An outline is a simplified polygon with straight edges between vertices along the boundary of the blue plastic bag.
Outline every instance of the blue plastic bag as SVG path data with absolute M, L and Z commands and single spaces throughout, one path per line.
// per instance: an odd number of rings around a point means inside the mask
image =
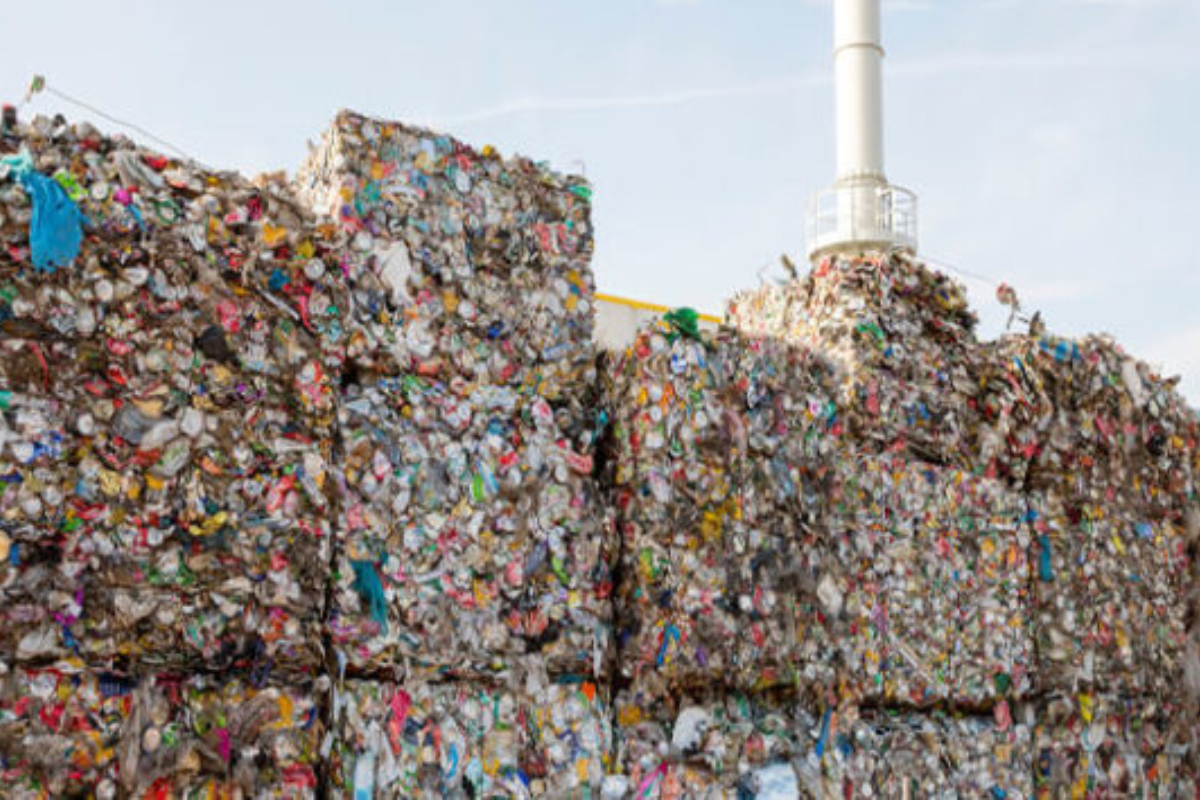
M 388 629 L 386 600 L 383 587 L 374 565 L 371 561 L 351 560 L 355 576 L 354 588 L 364 600 L 368 602 L 372 619 L 379 623 L 384 634 Z
M 30 230 L 30 240 L 33 262 L 36 269 L 43 272 L 52 273 L 59 267 L 67 266 L 79 255 L 82 239 L 82 226 L 86 218 L 59 183 L 35 171 L 29 170 L 22 173 L 19 178 L 21 183 L 31 200 L 33 208 Z

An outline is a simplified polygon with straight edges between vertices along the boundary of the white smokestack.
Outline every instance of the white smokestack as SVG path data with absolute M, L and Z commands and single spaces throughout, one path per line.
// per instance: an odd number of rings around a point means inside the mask
M 839 181 L 857 180 L 885 186 L 884 165 L 882 104 L 882 61 L 884 53 L 881 43 L 880 12 L 879 0 L 835 0 L 835 47 L 834 52 L 836 99 L 837 161 L 837 177 Z
M 901 249 L 916 252 L 916 198 L 910 191 L 888 185 L 884 169 L 882 82 L 882 61 L 884 52 L 881 41 L 880 0 L 834 0 L 835 20 L 834 50 L 837 146 L 837 171 L 835 184 L 814 198 L 809 212 L 808 244 L 810 257 L 816 260 L 830 253 Z

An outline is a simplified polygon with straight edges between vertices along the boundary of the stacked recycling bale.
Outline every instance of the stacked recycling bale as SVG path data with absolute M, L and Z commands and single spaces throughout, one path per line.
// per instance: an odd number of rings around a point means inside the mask
M 1036 452 L 1029 467 L 1027 485 L 1031 490 L 1081 502 L 1137 508 L 1157 518 L 1179 518 L 1189 497 L 1194 501 L 1200 488 L 1196 485 L 1197 417 L 1177 391 L 1178 378 L 1165 380 L 1149 365 L 1129 355 L 1108 335 L 1090 335 L 1077 340 L 1044 334 L 1004 337 L 997 348 L 1021 374 L 1022 382 L 1031 387 L 1028 404 L 1039 410 L 1027 426 L 1034 429 Z
M 1031 484 L 1040 489 L 1042 476 L 1053 470 L 1059 478 L 1045 483 L 1065 496 L 1073 479 L 1076 491 L 1087 491 L 1090 497 L 1120 502 L 1120 495 L 1128 493 L 1128 501 L 1160 516 L 1178 515 L 1182 499 L 1198 497 L 1197 477 L 1192 470 L 1198 433 L 1195 413 L 1185 405 L 1177 390 L 1178 378 L 1163 380 L 1150 365 L 1130 356 L 1109 336 L 1087 336 L 1074 345 L 1069 366 L 1055 369 L 1059 384 L 1070 384 L 1071 402 L 1059 402 L 1056 425 L 1073 429 L 1077 434 L 1070 453 L 1061 449 L 1061 438 L 1052 434 Z
M 799 770 L 805 797 L 968 797 L 1033 798 L 1032 725 L 1001 714 L 994 718 L 956 715 L 938 712 L 928 714 L 849 710 L 840 715 L 828 711 L 822 721 L 819 741 Z
M 858 453 L 848 445 L 831 468 L 835 477 L 826 496 L 819 546 L 829 552 L 817 591 L 832 631 L 843 679 L 862 701 L 899 707 L 947 704 L 960 708 L 989 708 L 994 704 L 1027 695 L 1034 686 L 1028 551 L 1022 497 L 1003 484 L 962 471 L 908 460 L 898 455 L 880 456 Z
M 83 661 L 78 681 L 59 684 L 65 703 L 74 687 L 95 684 L 95 670 L 112 670 L 144 685 L 175 675 L 222 674 L 288 695 L 324 666 L 320 624 L 332 539 L 330 520 L 334 392 L 342 360 L 338 308 L 345 305 L 341 275 L 324 267 L 339 260 L 283 189 L 167 158 L 86 126 L 41 119 L 9 131 L 2 142 L 4 182 L 0 183 L 0 351 L 0 439 L 2 584 L 3 660 L 20 670 L 53 664 L 70 655 Z M 266 749 L 246 763 L 269 772 L 287 766 Z M 111 748 L 116 727 L 98 730 L 94 745 Z M 46 764 L 37 781 L 54 786 L 63 778 Z M 145 772 L 119 751 L 120 770 Z M 226 778 L 241 782 L 226 758 Z
M 314 685 L 261 687 L 240 678 L 193 675 L 132 679 L 86 669 L 76 661 L 41 667 L 18 667 L 0 675 L 0 785 L 6 798 L 88 796 L 110 800 L 117 797 L 176 797 L 239 796 L 273 798 L 313 796 L 318 783 L 319 747 L 324 729 Z
M 1039 705 L 1036 722 L 1034 783 L 1039 797 L 1195 797 L 1200 791 L 1200 769 L 1195 712 L 1170 697 L 1129 696 L 1118 691 L 1093 692 L 1086 690 L 1051 694 Z
M 463 734 L 458 767 L 429 783 L 416 756 L 394 742 L 382 749 L 363 732 L 396 723 L 395 697 L 423 697 L 423 726 L 467 726 L 455 704 L 463 697 L 489 697 L 526 721 L 548 711 L 547 701 L 515 676 L 544 668 L 551 691 L 577 699 L 577 685 L 592 686 L 609 659 L 612 576 L 592 453 L 600 426 L 590 394 L 594 376 L 590 190 L 582 179 L 561 176 L 522 158 L 507 160 L 434 133 L 343 112 L 310 155 L 295 181 L 311 204 L 334 221 L 345 246 L 342 267 L 354 289 L 341 405 L 342 489 L 329 635 L 352 681 L 339 689 L 356 711 L 336 718 L 334 743 L 342 759 L 330 777 L 334 793 L 356 791 L 366 781 L 403 797 L 422 792 L 511 791 L 521 782 L 558 795 L 596 791 L 609 757 L 609 736 L 579 745 L 579 736 L 607 726 L 605 689 L 554 728 L 519 737 L 496 719 L 500 737 L 513 740 L 490 757 L 494 736 L 484 727 Z M 467 752 L 484 763 L 482 774 L 468 763 Z
M 1015 489 L 1024 488 L 1030 466 L 1039 453 L 1039 432 L 1052 412 L 1051 400 L 1034 363 L 1038 349 L 1029 347 L 1030 337 L 1013 336 L 982 343 L 975 336 L 976 317 L 967 304 L 965 286 L 903 254 L 825 259 L 800 281 L 741 293 L 729 301 L 727 313 L 730 324 L 741 330 L 811 347 L 829 356 L 840 367 L 839 402 L 844 405 L 848 430 L 867 448 L 903 453 L 913 459 L 962 468 L 1007 483 Z
M 605 372 L 613 410 L 613 501 L 620 533 L 623 581 L 618 588 L 620 668 L 625 677 L 667 688 L 719 684 L 744 690 L 794 684 L 806 650 L 826 644 L 811 638 L 817 629 L 816 582 L 821 570 L 813 544 L 827 471 L 823 465 L 841 430 L 822 375 L 828 368 L 810 352 L 725 331 L 703 341 L 650 328 Z
M 900 256 L 825 262 L 802 282 L 741 296 L 730 305 L 730 318 L 741 328 L 841 355 L 843 400 L 853 445 L 903 454 L 922 475 L 936 472 L 913 457 L 959 466 L 964 472 L 949 485 L 981 487 L 991 535 L 979 537 L 979 524 L 956 525 L 962 535 L 901 537 L 928 552 L 932 545 L 949 559 L 941 566 L 895 545 L 895 523 L 910 515 L 913 503 L 868 489 L 866 498 L 880 498 L 892 537 L 859 537 L 878 577 L 859 602 L 876 610 L 866 625 L 853 626 L 868 644 L 895 642 L 900 660 L 864 647 L 864 665 L 878 660 L 897 669 L 896 690 L 875 695 L 887 704 L 928 699 L 967 709 L 994 703 L 996 712 L 1011 713 L 1013 700 L 1031 698 L 1042 761 L 1057 759 L 1054 776 L 1038 774 L 1038 791 L 1063 791 L 1065 775 L 1096 768 L 1063 742 L 1074 738 L 1072 717 L 1060 709 L 1080 690 L 1101 707 L 1117 708 L 1136 730 L 1143 720 L 1150 732 L 1168 725 L 1163 700 L 1193 717 L 1200 688 L 1200 637 L 1196 631 L 1194 546 L 1200 531 L 1196 484 L 1197 418 L 1168 382 L 1104 337 L 1064 340 L 1035 330 L 989 343 L 975 343 L 960 303 L 944 279 Z M 1146 772 L 1122 776 L 1129 757 L 1110 754 L 1139 749 L 1141 732 L 1126 733 L 1124 721 L 1106 734 L 1097 726 L 1095 745 L 1107 748 L 1102 768 L 1116 771 L 1092 787 L 1191 786 L 1192 774 L 1179 765 L 1198 758 L 1190 727 L 1144 743 Z M 991 620 L 953 647 L 959 658 L 936 647 L 949 641 L 935 633 L 945 621 Z M 913 574 L 925 602 L 896 605 L 887 586 L 914 587 Z M 933 483 L 908 493 L 919 506 L 945 493 Z M 886 414 L 888 392 L 904 394 L 903 414 Z M 872 474 L 852 457 L 845 471 L 858 483 Z M 826 611 L 844 597 L 833 584 L 824 586 Z M 960 683 L 959 663 L 974 663 L 973 674 Z M 935 529 L 960 515 L 937 512 Z M 980 579 L 960 584 L 964 565 Z M 874 530 L 860 518 L 854 523 L 861 532 Z M 945 685 L 929 685 L 940 674 L 948 675 Z M 888 687 L 887 668 L 876 679 Z M 921 336 L 899 340 L 896 331 Z M 1169 780 L 1160 772 L 1170 762 Z
M 1043 335 L 1019 341 L 1026 365 L 1043 387 L 1051 410 L 1038 430 L 1038 451 L 1029 472 L 1029 517 L 1034 537 L 1037 673 L 1043 696 L 1038 712 L 1038 786 L 1049 792 L 1080 791 L 1124 794 L 1183 796 L 1200 792 L 1200 757 L 1194 721 L 1200 707 L 1200 629 L 1197 625 L 1195 546 L 1200 537 L 1195 460 L 1200 444 L 1196 413 L 1185 406 L 1174 386 L 1104 335 L 1073 340 Z
M 849 680 L 862 697 L 923 705 L 948 699 L 987 705 L 998 697 L 1022 695 L 1030 686 L 1025 508 L 1020 496 L 1003 484 L 935 465 L 861 452 L 850 435 L 841 435 L 842 414 L 831 398 L 827 364 L 809 352 L 770 340 L 747 339 L 728 331 L 707 342 L 647 330 L 612 368 L 609 391 L 615 410 L 615 508 L 621 527 L 625 581 L 619 588 L 623 674 L 678 686 L 717 681 L 742 689 L 800 682 L 816 686 Z
M 352 392 L 343 407 L 346 500 L 339 528 L 346 537 L 337 568 L 337 590 L 330 627 L 334 642 L 353 666 L 361 671 L 407 663 L 471 677 L 504 669 L 512 659 L 534 654 L 555 669 L 592 675 L 606 655 L 609 579 L 586 430 L 576 439 L 567 439 L 546 399 L 523 399 L 508 387 L 475 387 L 460 394 L 443 385 L 409 375 L 403 380 L 383 378 L 366 390 Z
M 622 772 L 609 777 L 606 796 L 716 798 L 735 796 L 796 797 L 800 787 L 796 771 L 815 747 L 820 717 L 812 712 L 812 704 L 793 690 L 785 689 L 762 692 L 725 692 L 699 689 L 657 696 L 631 686 L 622 692 L 616 707 Z
M 337 287 L 313 272 L 322 248 L 284 197 L 236 177 L 165 159 L 119 138 L 103 138 L 91 128 L 41 120 L 7 141 L 9 182 L 5 187 L 3 338 L 5 397 L 5 547 L 9 554 L 6 611 L 21 619 L 7 629 L 21 658 L 57 657 L 76 651 L 92 660 L 178 668 L 221 668 L 243 657 L 309 672 L 319 664 L 319 647 L 304 629 L 317 620 L 330 539 L 322 483 L 330 461 L 334 376 L 340 361 L 335 332 Z M 88 218 L 77 255 L 59 263 L 43 261 L 22 220 L 51 208 L 58 201 Z M 17 177 L 57 196 L 29 208 L 30 195 L 12 182 Z M 44 592 L 50 572 L 60 576 L 52 591 Z
M 873 256 L 860 258 L 826 259 L 801 280 L 742 293 L 728 301 L 727 316 L 730 325 L 750 334 L 775 337 L 819 351 L 839 366 L 838 396 L 849 432 L 858 440 L 878 450 L 899 451 L 918 459 L 960 465 L 959 455 L 969 451 L 964 440 L 969 423 L 966 399 L 974 393 L 971 352 L 975 345 L 976 318 L 969 308 L 964 287 L 947 277 L 903 256 Z
M 969 333 L 973 318 L 965 309 L 961 288 L 904 256 L 824 261 L 802 282 L 746 295 L 731 303 L 730 318 L 741 327 L 839 354 L 845 368 L 843 394 L 852 435 L 865 442 L 888 444 L 893 451 L 928 456 L 1000 480 L 1025 497 L 1030 512 L 1018 534 L 1022 564 L 1031 541 L 1040 543 L 1030 554 L 1046 561 L 1035 587 L 1041 659 L 1063 648 L 1045 639 L 1066 637 L 1055 616 L 1088 616 L 1099 627 L 1092 634 L 1118 649 L 1169 684 L 1178 672 L 1186 636 L 1187 600 L 1184 589 L 1191 571 L 1183 507 L 1196 495 L 1193 465 L 1197 446 L 1195 415 L 1184 406 L 1171 381 L 1163 381 L 1104 336 L 1074 341 L 1034 333 L 980 345 Z M 916 404 L 901 402 L 905 415 L 887 415 L 888 402 L 872 402 L 877 387 L 909 392 Z M 1055 583 L 1054 563 L 1080 566 Z M 1155 651 L 1135 658 L 1135 646 Z M 1104 633 L 1111 627 L 1122 628 L 1119 636 Z
M 617 610 L 618 670 L 617 735 L 622 786 L 658 796 L 718 796 L 765 777 L 758 772 L 796 749 L 786 742 L 798 734 L 785 731 L 803 701 L 836 681 L 837 665 L 827 655 L 834 643 L 820 608 L 817 589 L 826 550 L 818 546 L 820 511 L 830 474 L 827 466 L 842 430 L 829 388 L 829 366 L 812 352 L 726 330 L 701 338 L 652 326 L 641 332 L 632 346 L 608 363 L 604 377 L 613 419 L 608 441 L 612 511 L 621 541 Z M 710 753 L 692 733 L 683 734 L 677 717 L 725 720 L 725 707 L 738 695 L 756 709 L 745 719 L 715 723 L 720 741 Z M 758 732 L 760 721 L 784 737 L 769 754 L 742 758 L 743 739 Z
M 1193 542 L 1196 538 L 1196 455 L 1200 450 L 1196 413 L 1185 406 L 1172 381 L 1163 381 L 1146 364 L 1128 356 L 1106 335 L 1073 340 L 1036 331 L 1008 335 L 984 346 L 983 360 L 990 367 L 981 406 L 997 423 L 999 451 L 1007 448 L 1025 463 L 1024 479 L 1033 595 L 1038 684 L 1041 691 L 1071 691 L 1073 687 L 1105 685 L 1119 692 L 1169 694 L 1183 676 L 1189 658 L 1200 668 L 1200 648 L 1189 630 L 1195 607 L 1188 588 L 1194 584 Z M 1197 679 L 1188 691 L 1200 698 L 1200 670 L 1191 670 Z
M 726 692 L 748 692 L 773 713 L 790 714 L 835 703 L 923 707 L 940 704 L 987 710 L 1027 695 L 1033 687 L 1025 507 L 1021 495 L 1005 484 L 961 470 L 879 453 L 843 428 L 846 415 L 834 399 L 839 373 L 815 351 L 725 330 L 701 340 L 651 326 L 608 368 L 605 389 L 614 412 L 611 445 L 613 508 L 622 545 L 618 606 L 619 667 L 624 684 L 617 694 L 620 765 L 635 784 L 655 771 L 662 780 L 680 768 L 686 785 L 733 788 L 757 775 L 748 765 L 700 768 L 676 749 L 641 745 L 648 729 L 668 731 L 680 696 L 703 689 L 716 695 L 698 706 L 707 709 Z M 770 690 L 789 688 L 797 700 L 769 699 Z
M 521 157 L 504 160 L 489 146 L 480 151 L 444 135 L 342 111 L 299 170 L 293 184 L 314 210 L 329 216 L 349 238 L 346 269 L 363 282 L 365 308 L 357 308 L 356 355 L 364 366 L 377 356 L 391 355 L 404 370 L 517 387 L 565 401 L 588 382 L 593 353 L 594 285 L 590 267 L 593 239 L 590 216 L 590 188 L 582 177 L 561 175 Z
M 536 669 L 507 685 L 475 681 L 408 680 L 403 682 L 350 679 L 337 689 L 332 722 L 337 734 L 331 741 L 330 784 L 335 795 L 345 786 L 368 792 L 365 796 L 392 798 L 464 798 L 484 796 L 595 797 L 608 767 L 612 746 L 606 685 L 583 679 L 547 678 L 543 671 Z

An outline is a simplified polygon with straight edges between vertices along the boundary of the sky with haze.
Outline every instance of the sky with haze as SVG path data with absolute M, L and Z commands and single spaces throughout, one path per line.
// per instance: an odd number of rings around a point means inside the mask
M 479 146 L 489 143 L 586 175 L 595 184 L 596 278 L 601 291 L 717 313 L 732 292 L 781 276 L 777 257 L 786 251 L 802 264 L 805 199 L 833 179 L 832 14 L 829 0 L 446 0 L 375 2 L 152 2 L 40 0 L 5 4 L 0 64 L 0 100 L 19 102 L 33 73 L 43 73 L 51 86 L 151 131 L 207 164 L 251 172 L 293 168 L 340 107 L 437 127 Z M 884 0 L 887 176 L 920 194 L 922 256 L 1016 287 L 1025 307 L 1041 310 L 1051 329 L 1070 334 L 1108 330 L 1132 352 L 1178 375 L 1193 406 L 1200 398 L 1200 0 Z M 987 279 L 966 279 L 986 337 L 1001 332 L 1005 316 Z M 21 112 L 92 116 L 43 94 Z

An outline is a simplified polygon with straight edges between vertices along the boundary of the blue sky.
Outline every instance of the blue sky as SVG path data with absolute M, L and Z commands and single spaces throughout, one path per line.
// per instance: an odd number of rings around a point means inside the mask
M 339 107 L 438 126 L 478 145 L 488 143 L 586 173 L 596 188 L 597 278 L 602 291 L 716 312 L 730 293 L 777 274 L 778 255 L 802 253 L 804 200 L 834 177 L 829 0 L 431 0 L 427 2 L 69 2 L 7 3 L 0 61 L 0 98 L 18 100 L 35 71 L 59 89 L 143 126 L 210 164 L 249 171 L 293 168 Z M 888 174 L 922 196 L 922 253 L 1015 286 L 1027 307 L 1040 309 L 1052 328 L 1071 334 L 1109 330 L 1134 353 L 1181 375 L 1193 405 L 1200 398 L 1200 0 L 884 0 Z M 999 331 L 1003 313 L 985 282 L 967 282 L 988 336 Z M 43 95 L 26 112 L 86 114 Z

